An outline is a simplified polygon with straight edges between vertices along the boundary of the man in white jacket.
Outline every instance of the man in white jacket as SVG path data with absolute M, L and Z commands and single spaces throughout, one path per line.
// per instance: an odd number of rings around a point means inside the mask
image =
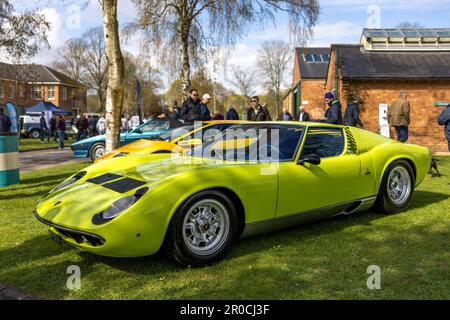
M 103 116 L 101 117 L 100 117 L 97 123 L 97 130 L 100 135 L 104 135 L 106 132 L 106 120 Z

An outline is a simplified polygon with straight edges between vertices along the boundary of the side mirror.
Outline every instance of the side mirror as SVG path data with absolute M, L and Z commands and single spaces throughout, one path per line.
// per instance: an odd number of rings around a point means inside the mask
M 300 159 L 296 164 L 303 165 L 306 163 L 310 163 L 314 165 L 319 165 L 321 162 L 321 160 L 319 156 L 315 154 L 310 154 Z

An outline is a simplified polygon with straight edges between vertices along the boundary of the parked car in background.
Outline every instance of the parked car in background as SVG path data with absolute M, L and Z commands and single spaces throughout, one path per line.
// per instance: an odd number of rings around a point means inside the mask
M 173 119 L 155 119 L 149 121 L 126 133 L 120 133 L 120 145 L 122 146 L 140 139 L 150 138 L 156 136 L 169 130 L 183 126 L 183 125 L 180 121 Z M 98 135 L 72 144 L 71 148 L 76 158 L 89 157 L 93 161 L 105 154 L 105 142 L 106 140 L 105 135 Z
M 19 117 L 19 128 L 21 136 L 30 138 L 37 139 L 40 137 L 40 116 L 38 115 L 34 116 L 28 115 L 24 115 Z

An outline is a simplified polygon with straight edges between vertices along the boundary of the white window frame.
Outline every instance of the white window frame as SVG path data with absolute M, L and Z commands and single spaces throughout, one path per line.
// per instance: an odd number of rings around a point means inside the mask
M 55 85 L 48 85 L 47 88 L 47 99 L 50 100 L 55 100 Z M 52 95 L 49 94 L 52 92 Z
M 11 99 L 15 99 L 15 88 L 14 84 L 9 84 L 8 88 L 9 90 L 9 98 Z
M 64 86 L 62 88 L 62 99 L 63 101 L 67 101 L 68 99 L 68 88 Z
M 41 85 L 33 85 L 32 87 L 31 94 L 31 98 L 35 100 L 42 100 L 42 89 Z M 35 89 L 38 88 L 38 90 Z
M 5 89 L 3 83 L 0 83 L 0 98 L 5 98 Z

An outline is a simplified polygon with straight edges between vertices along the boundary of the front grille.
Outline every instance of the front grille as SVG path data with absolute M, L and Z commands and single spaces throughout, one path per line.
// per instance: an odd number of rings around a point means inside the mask
M 99 237 L 93 235 L 87 234 L 71 231 L 67 229 L 62 229 L 55 226 L 54 228 L 60 233 L 65 236 L 74 240 L 79 244 L 87 243 L 95 247 L 103 245 L 103 240 Z
M 104 184 L 102 186 L 111 190 L 121 193 L 125 193 L 136 188 L 141 186 L 145 184 L 146 182 L 129 178 L 125 178 L 123 179 Z

